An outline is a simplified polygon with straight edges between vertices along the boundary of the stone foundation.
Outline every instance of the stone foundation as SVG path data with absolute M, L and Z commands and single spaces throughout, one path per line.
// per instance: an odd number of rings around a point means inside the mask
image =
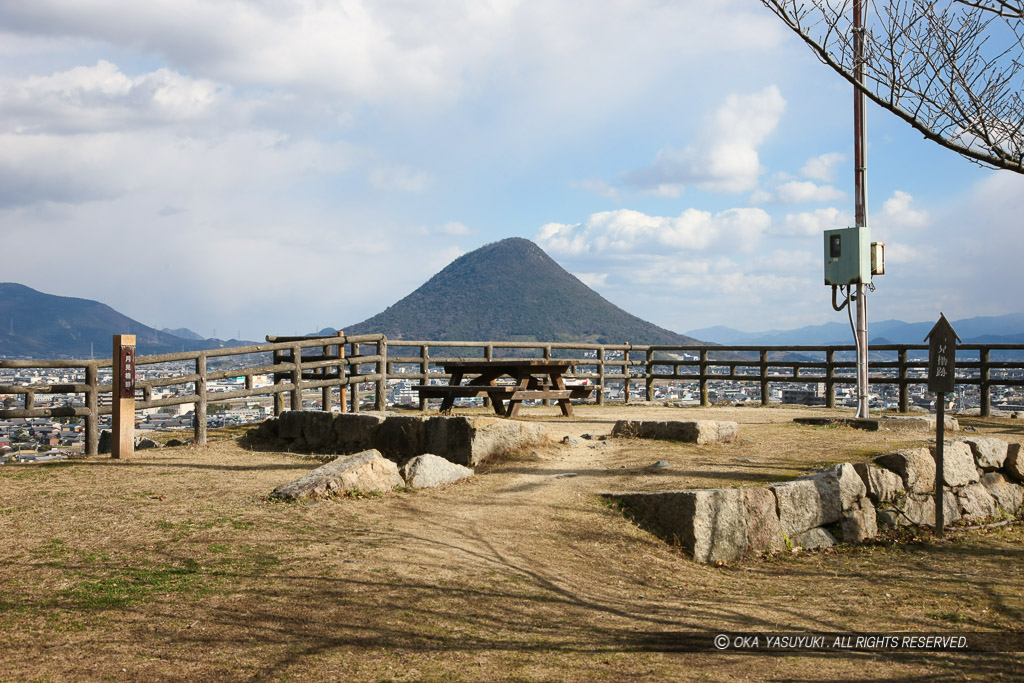
M 321 454 L 348 454 L 374 449 L 392 461 L 402 463 L 425 453 L 436 454 L 456 464 L 473 466 L 487 459 L 534 446 L 546 440 L 546 434 L 540 426 L 513 420 L 485 417 L 412 416 L 386 412 L 334 413 L 311 411 L 286 411 L 277 418 L 269 419 L 245 436 L 248 445 L 282 451 Z
M 935 522 L 936 465 L 932 449 L 920 448 L 894 452 L 875 458 L 875 464 L 841 464 L 797 479 L 763 488 L 746 488 L 602 494 L 621 503 L 638 522 L 683 548 L 699 562 L 727 562 L 746 554 L 777 550 L 785 546 L 812 548 L 827 547 L 837 542 L 861 543 L 875 536 L 879 527 L 912 525 L 933 526 Z M 978 522 L 1020 513 L 1024 502 L 1024 472 L 1020 468 L 1019 447 L 991 438 L 967 437 L 944 443 L 944 468 L 939 483 L 943 489 L 943 507 L 945 523 Z

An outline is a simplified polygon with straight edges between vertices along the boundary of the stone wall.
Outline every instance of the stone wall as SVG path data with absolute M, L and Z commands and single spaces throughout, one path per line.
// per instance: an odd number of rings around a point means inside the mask
M 282 451 L 327 454 L 349 454 L 374 449 L 390 460 L 401 463 L 426 453 L 436 454 L 456 464 L 474 466 L 486 459 L 531 447 L 547 439 L 546 433 L 540 426 L 512 420 L 484 417 L 406 415 L 386 412 L 337 413 L 311 411 L 286 411 L 278 417 L 266 421 L 246 435 L 246 445 Z
M 859 543 L 876 536 L 879 526 L 935 525 L 935 487 L 938 474 L 932 448 L 899 450 L 876 458 L 873 464 L 840 464 L 791 481 L 774 484 L 770 487 L 604 494 L 608 498 L 619 501 L 637 521 L 684 548 L 699 562 L 726 562 L 746 554 L 778 550 L 785 547 L 820 548 L 842 542 Z M 941 475 L 945 523 L 978 522 L 1020 513 L 1024 500 L 1024 456 L 1019 445 L 988 437 L 964 437 L 944 443 L 944 469 Z

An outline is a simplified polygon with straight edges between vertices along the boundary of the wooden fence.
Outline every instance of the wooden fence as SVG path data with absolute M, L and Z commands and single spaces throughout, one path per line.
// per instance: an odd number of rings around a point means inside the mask
M 388 379 L 407 379 L 422 383 L 449 377 L 433 366 L 446 360 L 507 358 L 513 356 L 566 359 L 576 362 L 576 370 L 565 377 L 590 380 L 605 387 L 622 382 L 624 402 L 628 402 L 637 383 L 644 388 L 643 399 L 654 400 L 657 383 L 697 382 L 701 406 L 710 405 L 709 387 L 712 382 L 729 381 L 759 384 L 761 404 L 769 405 L 771 383 L 824 384 L 826 407 L 836 407 L 836 385 L 856 386 L 856 346 L 739 346 L 705 345 L 683 347 L 650 345 L 512 342 L 422 341 L 391 340 L 387 369 Z M 979 387 L 981 415 L 990 416 L 992 386 L 1024 386 L 1024 360 L 993 360 L 993 354 L 1024 356 L 1024 344 L 962 344 L 957 347 L 957 384 Z M 869 383 L 873 385 L 895 385 L 898 389 L 898 408 L 901 413 L 909 411 L 911 386 L 926 384 L 927 345 L 890 345 L 871 346 Z M 603 405 L 605 397 L 599 393 L 596 400 Z
M 136 357 L 139 379 L 136 383 L 137 409 L 190 404 L 194 406 L 194 439 L 199 446 L 206 443 L 208 403 L 258 396 L 274 395 L 276 414 L 284 409 L 284 395 L 289 395 L 291 408 L 301 409 L 303 390 L 322 389 L 322 406 L 331 407 L 333 387 L 339 387 L 340 410 L 348 409 L 344 388 L 352 386 L 351 409 L 358 412 L 361 402 L 358 386 L 367 381 L 375 384 L 374 409 L 385 409 L 386 338 L 378 335 L 320 338 L 286 338 L 268 337 L 268 344 Z M 86 454 L 97 454 L 99 417 L 113 412 L 109 404 L 101 405 L 101 395 L 112 393 L 112 383 L 99 383 L 100 370 L 112 368 L 112 359 L 96 360 L 0 360 L 0 369 L 69 369 L 84 375 L 84 382 L 65 384 L 0 385 L 0 395 L 23 395 L 23 407 L 0 410 L 0 419 L 47 417 L 85 417 Z M 84 406 L 35 407 L 35 397 L 44 394 L 84 394 Z M 146 380 L 146 367 L 180 362 L 193 363 L 194 372 Z M 209 393 L 208 382 L 244 377 L 244 388 Z M 160 398 L 153 398 L 153 389 L 192 384 L 192 393 Z M 214 370 L 207 369 L 209 359 L 228 359 L 235 356 L 237 366 Z M 255 387 L 255 376 L 272 375 L 273 384 Z M 373 354 L 363 354 L 361 348 L 373 346 Z M 318 351 L 319 355 L 303 355 L 304 350 Z M 273 360 L 268 364 L 264 361 L 268 352 Z
M 615 344 L 387 340 L 382 334 L 344 337 L 267 337 L 268 344 L 194 352 L 137 357 L 141 377 L 146 366 L 185 361 L 195 364 L 193 373 L 138 381 L 136 409 L 185 404 L 194 404 L 196 443 L 205 443 L 207 403 L 273 394 L 275 415 L 284 410 L 286 394 L 291 407 L 302 408 L 304 391 L 321 389 L 321 409 L 331 409 L 335 405 L 334 388 L 338 386 L 338 408 L 358 410 L 363 401 L 359 386 L 370 381 L 374 384 L 373 408 L 386 408 L 387 380 L 405 380 L 420 384 L 449 377 L 436 365 L 444 360 L 525 357 L 571 360 L 577 367 L 566 377 L 589 380 L 606 388 L 621 386 L 626 403 L 638 388 L 642 399 L 654 400 L 658 384 L 693 382 L 699 387 L 700 405 L 710 405 L 710 385 L 723 381 L 758 384 L 761 404 L 769 404 L 771 383 L 824 384 L 826 406 L 835 407 L 837 385 L 856 385 L 855 346 L 696 346 L 688 347 Z M 99 360 L 0 360 L 0 368 L 69 369 L 84 371 L 84 382 L 65 384 L 0 385 L 0 395 L 23 395 L 23 407 L 0 410 L 0 419 L 19 417 L 84 417 L 86 421 L 86 452 L 94 455 L 98 446 L 98 417 L 111 413 L 110 405 L 101 405 L 100 396 L 112 392 L 110 383 L 99 384 L 100 370 L 111 368 L 111 359 Z M 981 415 L 990 416 L 992 387 L 1024 387 L 1024 344 L 963 344 L 957 347 L 957 385 L 978 387 Z M 871 347 L 869 384 L 897 386 L 899 411 L 909 411 L 911 387 L 926 384 L 927 345 L 879 345 Z M 49 394 L 84 394 L 83 406 L 35 407 L 35 396 Z M 272 355 L 270 364 L 260 364 L 258 359 L 242 367 L 208 370 L 208 360 L 266 354 Z M 212 393 L 206 389 L 209 381 L 244 377 L 244 388 Z M 193 384 L 193 393 L 154 399 L 155 388 Z M 254 376 L 271 375 L 274 381 L 270 386 L 254 386 Z M 600 405 L 607 399 L 602 391 L 595 396 Z

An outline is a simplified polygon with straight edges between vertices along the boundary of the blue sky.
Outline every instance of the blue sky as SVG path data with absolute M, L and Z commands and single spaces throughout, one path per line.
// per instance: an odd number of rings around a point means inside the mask
M 756 0 L 579 2 L 443 1 L 36 0 L 0 3 L 0 278 L 56 294 L 100 300 L 151 326 L 191 328 L 205 336 L 258 338 L 357 323 L 400 299 L 460 254 L 508 236 L 525 236 L 615 304 L 660 325 L 681 332 L 720 324 L 749 331 L 846 320 L 830 308 L 830 290 L 822 284 L 822 230 L 853 224 L 851 90 Z M 886 242 L 887 272 L 869 299 L 871 319 L 931 320 L 1017 312 L 1024 178 L 981 168 L 922 139 L 904 123 L 869 105 L 869 211 L 874 240 Z

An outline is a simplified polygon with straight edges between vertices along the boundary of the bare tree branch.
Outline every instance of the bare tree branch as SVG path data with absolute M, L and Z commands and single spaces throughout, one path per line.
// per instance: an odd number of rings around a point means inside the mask
M 762 0 L 763 4 L 808 44 L 816 56 L 883 108 L 900 117 L 927 138 L 979 164 L 1024 173 L 1024 104 L 1021 94 L 1024 84 L 1024 0 L 866 0 L 868 13 L 864 34 L 866 83 L 861 87 L 855 81 L 852 27 L 852 3 L 848 0 Z

